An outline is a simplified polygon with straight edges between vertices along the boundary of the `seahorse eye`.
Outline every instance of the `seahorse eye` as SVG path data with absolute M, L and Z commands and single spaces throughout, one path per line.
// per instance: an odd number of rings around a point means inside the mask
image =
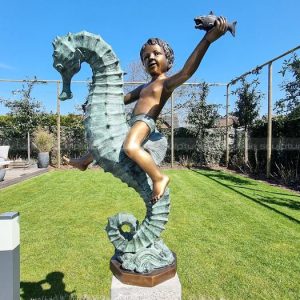
M 64 68 L 62 64 L 58 64 L 54 67 L 60 72 L 64 69 Z

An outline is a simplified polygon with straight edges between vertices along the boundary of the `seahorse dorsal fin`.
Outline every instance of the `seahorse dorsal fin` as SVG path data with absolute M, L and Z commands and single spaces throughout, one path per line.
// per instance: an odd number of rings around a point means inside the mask
M 67 35 L 68 41 L 71 41 L 72 39 L 72 33 L 70 32 L 69 31 Z
M 57 36 L 56 36 L 52 43 L 53 47 L 56 48 L 59 41 L 59 37 Z
M 61 42 L 62 38 L 63 37 L 56 36 L 54 40 L 54 43 L 57 43 Z

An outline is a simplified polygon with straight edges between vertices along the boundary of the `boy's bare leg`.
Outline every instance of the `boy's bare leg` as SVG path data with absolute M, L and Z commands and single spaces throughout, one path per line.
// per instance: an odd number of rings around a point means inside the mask
M 82 157 L 74 159 L 75 158 L 68 158 L 67 156 L 63 156 L 63 161 L 69 165 L 73 166 L 73 167 L 77 168 L 82 171 L 85 171 L 87 168 L 89 164 L 93 162 L 93 157 L 91 153 L 89 152 L 88 152 L 82 156 Z
M 157 167 L 150 154 L 144 150 L 141 146 L 144 140 L 149 134 L 149 128 L 143 121 L 138 121 L 133 125 L 128 133 L 123 145 L 126 154 L 133 160 L 149 175 L 153 182 L 153 187 L 152 202 L 156 202 L 162 197 L 169 182 L 169 177 L 161 173 L 158 167 Z

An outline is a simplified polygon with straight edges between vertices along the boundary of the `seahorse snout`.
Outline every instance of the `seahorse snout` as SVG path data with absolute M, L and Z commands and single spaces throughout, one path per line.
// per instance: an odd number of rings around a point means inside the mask
M 59 99 L 63 101 L 66 100 L 70 99 L 74 96 L 73 95 L 71 91 L 62 91 L 59 97 Z
M 55 68 L 58 72 L 62 72 L 64 68 L 62 64 L 58 63 L 60 64 L 56 64 L 55 67 Z
M 74 96 L 73 95 L 71 91 L 71 80 L 72 76 L 69 75 L 68 72 L 64 72 L 66 73 L 61 73 L 62 77 L 63 87 L 62 86 L 62 91 L 59 97 L 59 99 L 63 101 L 69 99 L 70 99 Z

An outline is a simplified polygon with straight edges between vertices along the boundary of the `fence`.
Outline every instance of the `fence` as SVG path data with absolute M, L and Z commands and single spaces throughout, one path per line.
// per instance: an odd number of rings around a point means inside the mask
M 172 167 L 174 167 L 175 161 L 174 151 L 175 146 L 174 129 L 180 127 L 184 127 L 186 124 L 186 104 L 190 101 L 189 96 L 190 90 L 201 86 L 202 82 L 185 83 L 173 92 L 170 101 L 168 101 L 161 113 L 165 120 L 165 128 L 170 138 L 169 161 Z M 39 89 L 34 98 L 45 98 L 45 93 L 41 90 L 45 89 L 48 92 L 46 101 L 48 102 L 47 110 L 53 112 L 54 110 L 57 115 L 56 125 L 57 127 L 57 165 L 59 169 L 61 165 L 61 112 L 62 103 L 59 99 L 59 96 L 61 88 L 61 80 L 45 80 L 35 79 L 31 80 L 27 79 L 22 80 L 4 79 L 0 79 L 0 83 L 11 84 L 21 84 L 33 82 L 42 87 L 37 89 Z M 87 80 L 72 80 L 73 87 L 72 88 L 75 99 L 69 102 L 65 101 L 64 103 L 69 103 L 68 108 L 64 107 L 64 112 L 73 113 L 80 110 L 79 108 L 84 101 L 84 100 L 79 101 L 78 99 L 85 99 L 87 92 L 87 88 L 91 81 Z M 212 100 L 215 104 L 219 104 L 224 107 L 224 96 L 226 83 L 206 83 L 212 89 L 218 87 L 211 94 Z M 134 89 L 136 86 L 146 83 L 144 82 L 133 81 L 129 82 L 124 82 L 124 92 Z M 13 89 L 17 89 L 19 86 L 13 85 L 11 89 L 6 89 L 6 99 L 9 92 Z M 133 109 L 134 103 L 125 108 L 128 112 Z M 49 103 L 51 98 L 55 100 L 56 106 L 53 105 L 54 101 L 52 101 L 52 107 Z M 27 152 L 30 153 L 30 143 L 28 142 L 27 148 L 28 148 Z M 181 141 L 181 143 L 185 148 L 188 144 L 185 140 L 184 145 Z M 52 85 L 51 89 L 45 87 L 45 86 Z M 83 86 L 87 87 L 84 89 Z M 178 143 L 180 143 L 178 138 Z

